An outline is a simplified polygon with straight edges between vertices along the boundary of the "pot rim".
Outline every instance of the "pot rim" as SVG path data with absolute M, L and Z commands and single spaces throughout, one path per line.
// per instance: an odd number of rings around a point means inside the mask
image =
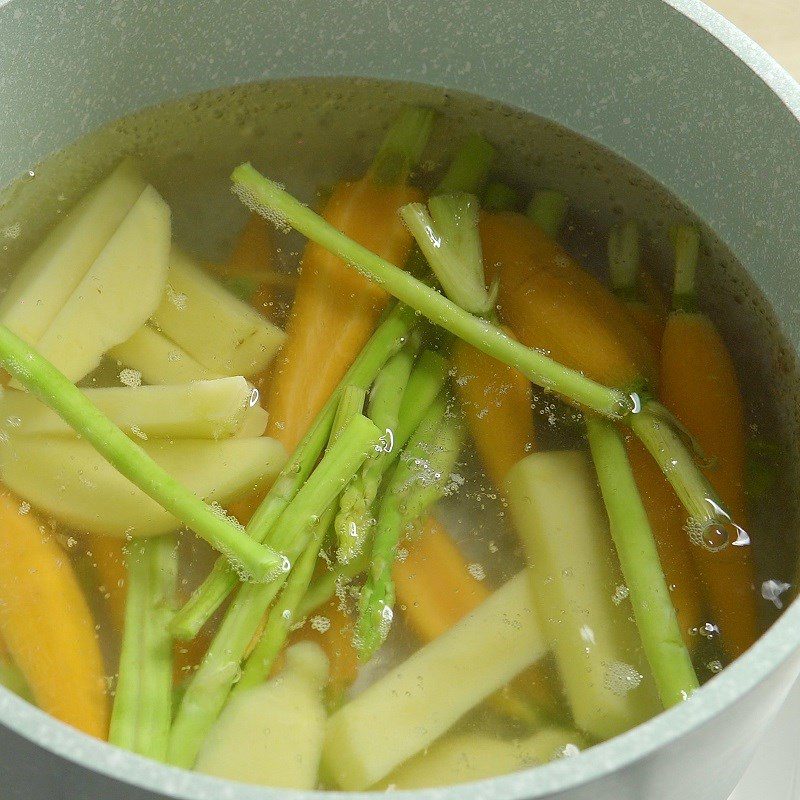
M 635 728 L 578 755 L 526 770 L 477 782 L 438 789 L 417 790 L 412 793 L 420 800 L 459 800 L 470 795 L 485 800 L 535 800 L 578 787 L 633 764 L 706 723 L 740 697 L 753 689 L 800 647 L 800 601 L 799 597 L 745 654 L 702 687 L 698 694 Z M 283 790 L 235 783 L 160 764 L 90 737 L 63 724 L 0 686 L 0 722 L 25 739 L 81 767 L 140 788 L 180 800 L 279 800 L 288 796 L 296 800 L 332 800 L 354 795 L 364 798 L 385 798 L 385 792 L 357 793 Z M 761 80 L 796 119 L 800 120 L 800 86 L 770 55 L 732 23 L 699 0 L 662 0 L 729 50 Z M 1 8 L 12 0 L 0 0 Z

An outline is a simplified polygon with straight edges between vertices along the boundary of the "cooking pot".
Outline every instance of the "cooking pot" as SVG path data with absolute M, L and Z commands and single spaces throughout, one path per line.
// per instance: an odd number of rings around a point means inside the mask
M 800 249 L 800 219 L 795 211 L 800 192 L 800 88 L 761 49 L 721 17 L 695 0 L 539 0 L 535 2 L 460 0 L 432 5 L 428 0 L 297 0 L 285 3 L 268 0 L 86 0 L 80 3 L 12 0 L 0 6 L 0 185 L 98 125 L 146 106 L 217 87 L 272 78 L 351 75 L 417 82 L 471 92 L 540 115 L 590 139 L 650 174 L 694 212 L 745 267 L 771 307 L 792 350 L 800 345 L 800 281 L 790 281 Z M 497 800 L 722 800 L 728 796 L 800 670 L 800 604 L 794 603 L 750 651 L 712 680 L 688 702 L 615 739 L 572 758 L 476 784 L 413 793 L 414 798 Z M 323 795 L 247 787 L 165 767 L 83 736 L 0 688 L 0 793 L 4 800 L 102 800 L 319 798 Z

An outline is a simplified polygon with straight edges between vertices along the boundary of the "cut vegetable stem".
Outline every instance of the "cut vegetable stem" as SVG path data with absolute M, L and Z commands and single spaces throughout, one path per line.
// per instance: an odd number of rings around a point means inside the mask
M 690 534 L 707 542 L 713 549 L 715 540 L 723 537 L 727 541 L 733 522 L 717 494 L 696 464 L 693 455 L 687 448 L 680 436 L 658 411 L 659 404 L 646 400 L 640 412 L 629 415 L 627 422 L 655 460 L 675 491 L 689 515 Z
M 267 579 L 280 569 L 281 558 L 277 553 L 246 536 L 244 532 L 212 510 L 208 505 L 174 479 L 93 405 L 84 394 L 50 363 L 4 326 L 0 324 L 0 363 L 29 390 L 57 413 L 123 475 L 182 522 L 202 537 L 241 569 L 259 580 Z
M 310 584 L 326 535 L 333 522 L 336 506 L 332 503 L 314 527 L 309 543 L 295 565 L 277 602 L 270 612 L 263 632 L 258 643 L 248 659 L 235 689 L 234 695 L 257 685 L 267 678 L 292 628 L 302 617 L 298 618 L 298 608 Z M 351 419 L 362 411 L 366 393 L 358 387 L 347 387 L 342 394 L 330 439 L 333 443 L 342 433 Z
M 616 294 L 627 299 L 633 299 L 636 294 L 637 280 L 640 268 L 640 260 L 638 227 L 634 221 L 629 220 L 624 223 L 612 228 L 609 234 L 608 247 L 608 254 L 611 283 Z
M 472 131 L 467 137 L 453 158 L 446 172 L 437 186 L 433 194 L 445 194 L 461 192 L 478 192 L 484 185 L 496 153 L 494 148 L 484 137 Z
M 410 171 L 418 162 L 427 143 L 435 116 L 433 110 L 419 107 L 409 107 L 402 112 L 387 133 L 370 169 L 370 174 L 375 184 L 390 186 L 404 182 Z
M 368 660 L 385 639 L 392 621 L 395 594 L 391 571 L 399 541 L 405 528 L 425 511 L 444 494 L 463 440 L 463 431 L 460 421 L 448 413 L 448 396 L 444 392 L 431 406 L 403 452 L 379 506 L 375 536 L 368 575 L 359 600 L 359 618 L 356 630 L 356 643 L 362 660 Z
M 368 416 L 384 434 L 384 443 L 381 451 L 369 458 L 342 494 L 335 525 L 338 546 L 336 555 L 339 562 L 348 562 L 361 551 L 368 536 L 373 507 L 385 470 L 393 458 L 395 432 L 398 426 L 401 401 L 412 370 L 419 342 L 414 339 L 390 359 L 378 375 L 371 391 L 368 406 Z
M 263 541 L 306 480 L 317 462 L 331 431 L 341 392 L 345 386 L 357 386 L 365 390 L 371 385 L 379 371 L 390 357 L 400 349 L 417 323 L 413 310 L 399 303 L 386 317 L 357 358 L 314 421 L 246 527 L 247 533 L 258 541 Z M 224 559 L 218 559 L 209 575 L 173 619 L 172 630 L 178 639 L 192 639 L 239 582 L 238 574 Z
M 618 556 L 642 642 L 662 703 L 667 708 L 688 698 L 699 685 L 688 650 L 684 644 L 649 522 L 630 467 L 622 438 L 615 426 L 592 415 L 586 415 L 586 421 L 589 443 L 609 521 L 611 534 Z
M 567 197 L 561 193 L 554 190 L 538 190 L 533 194 L 525 213 L 549 236 L 554 239 L 558 238 L 566 213 L 568 202 Z
M 633 409 L 631 400 L 624 392 L 603 386 L 508 337 L 501 329 L 465 311 L 436 291 L 348 238 L 251 166 L 245 163 L 237 168 L 232 176 L 236 192 L 254 208 L 276 215 L 301 233 L 355 266 L 365 275 L 399 299 L 451 333 L 501 361 L 518 369 L 543 388 L 558 392 L 575 402 L 610 418 L 622 418 Z
M 173 609 L 177 575 L 177 543 L 174 536 L 161 536 L 130 543 L 127 560 L 128 582 L 124 632 L 117 685 L 109 735 L 109 742 L 158 761 L 166 758 L 171 720 L 173 660 L 173 641 L 167 624 Z

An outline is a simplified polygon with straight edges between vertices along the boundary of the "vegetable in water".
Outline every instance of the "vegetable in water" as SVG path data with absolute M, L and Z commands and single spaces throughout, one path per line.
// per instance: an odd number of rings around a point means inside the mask
M 658 707 L 651 680 L 642 674 L 638 635 L 626 603 L 615 604 L 613 599 L 622 583 L 607 520 L 587 456 L 577 451 L 552 451 L 533 454 L 517 464 L 507 475 L 506 492 L 512 519 L 526 551 L 531 582 L 542 630 L 554 652 L 576 725 L 590 736 L 605 739 L 625 731 L 651 716 Z
M 277 553 L 250 540 L 239 528 L 223 518 L 152 460 L 142 448 L 137 445 L 90 403 L 77 387 L 47 361 L 4 326 L 0 325 L 0 363 L 30 391 L 46 403 L 88 441 L 97 452 L 123 475 L 197 533 L 205 538 L 247 573 L 260 578 L 267 578 L 282 566 L 282 559 Z
M 334 713 L 328 723 L 323 754 L 324 767 L 341 789 L 364 790 L 381 780 L 401 763 L 430 745 L 467 712 L 545 654 L 546 646 L 536 618 L 529 580 L 525 573 L 520 573 L 497 590 L 484 602 L 447 632 L 417 651 Z M 375 726 L 376 720 L 386 720 L 392 723 Z
M 423 753 L 411 759 L 392 773 L 379 787 L 395 790 L 408 790 L 451 785 L 480 780 L 508 773 L 531 768 L 569 754 L 574 754 L 585 746 L 584 738 L 574 730 L 551 728 L 546 728 L 524 738 L 502 739 L 482 734 L 462 734 L 449 736 L 438 741 Z
M 245 656 L 267 610 L 289 575 L 283 572 L 266 583 L 244 583 L 229 607 L 204 659 L 187 688 L 174 720 L 169 755 L 170 763 L 188 768 L 192 766 L 205 736 L 221 711 L 238 676 L 241 661 Z M 314 526 L 380 441 L 381 431 L 362 414 L 354 416 L 323 457 L 319 464 L 276 520 L 267 537 L 270 547 L 284 554 L 291 567 L 308 547 Z
M 0 636 L 25 680 L 37 705 L 59 720 L 104 740 L 107 736 L 109 711 L 105 687 L 105 673 L 94 621 L 77 577 L 66 553 L 59 545 L 52 530 L 23 502 L 5 491 L 0 494 L 0 604 Z
M 249 437 L 261 436 L 264 429 L 263 409 L 251 403 L 254 389 L 242 376 L 180 385 L 85 389 L 83 394 L 120 429 L 141 438 L 172 438 L 219 439 L 241 434 L 243 426 L 248 426 Z M 7 422 L 2 426 L 20 435 L 74 435 L 73 429 L 51 409 L 28 393 L 8 389 L 0 398 L 0 419 L 14 421 L 13 426 Z
M 167 624 L 174 607 L 177 578 L 177 542 L 174 536 L 169 535 L 129 543 L 127 547 L 127 592 L 124 633 L 109 733 L 110 743 L 158 760 L 166 757 L 172 710 L 173 643 Z
M 699 686 L 688 650 L 683 641 L 645 509 L 641 501 L 625 450 L 623 439 L 614 426 L 588 414 L 586 420 L 589 443 L 609 521 L 611 532 L 644 650 L 663 705 L 667 708 L 688 698 Z
M 267 786 L 310 791 L 316 787 L 326 719 L 322 698 L 322 690 L 328 675 L 327 659 L 319 646 L 311 643 L 299 643 L 287 649 L 284 668 L 267 683 L 247 689 L 233 697 L 210 732 L 199 754 L 196 769 L 200 772 L 228 779 Z
M 276 362 L 275 375 L 269 386 L 267 408 L 271 416 L 267 433 L 281 440 L 290 452 L 298 444 L 329 397 L 370 337 L 389 298 L 388 293 L 360 274 L 343 259 L 314 243 L 309 243 L 304 252 L 287 331 L 287 340 Z M 360 181 L 338 183 L 321 213 L 329 224 L 395 263 L 404 264 L 411 250 L 412 238 L 397 215 L 402 205 L 421 198 L 420 191 L 407 185 L 405 180 L 419 158 L 429 135 L 434 114 L 426 109 L 406 109 L 388 132 L 371 168 Z
M 174 246 L 170 252 L 166 292 L 152 317 L 153 324 L 164 334 L 204 367 L 224 375 L 243 375 L 250 378 L 268 367 L 286 338 L 282 331 L 232 294 L 203 270 L 190 257 Z
M 171 232 L 169 207 L 152 187 L 148 185 L 46 330 L 35 344 L 40 355 L 51 362 L 73 382 L 82 378 L 98 366 L 103 355 L 111 348 L 125 341 L 140 328 L 157 307 L 167 279 L 167 263 Z
M 0 473 L 5 484 L 39 508 L 52 514 L 64 523 L 79 530 L 119 537 L 160 535 L 178 527 L 181 521 L 123 476 L 88 443 L 74 438 L 28 436 L 14 436 L 0 450 Z M 141 441 L 139 447 L 150 460 L 198 498 L 222 504 L 260 484 L 269 484 L 286 460 L 281 444 L 265 437 L 250 439 L 231 439 L 218 441 L 197 439 Z
M 146 184 L 131 161 L 123 161 L 104 181 L 82 198 L 66 216 L 43 240 L 23 264 L 0 302 L 0 321 L 26 342 L 35 345 L 49 327 L 142 193 Z
M 146 383 L 153 384 L 182 384 L 202 380 L 213 380 L 224 376 L 203 366 L 176 344 L 149 325 L 144 325 L 124 342 L 110 349 L 108 355 L 126 366 L 139 372 Z
M 689 531 L 693 544 L 691 550 L 726 650 L 732 658 L 738 657 L 753 644 L 759 634 L 753 591 L 755 576 L 751 543 L 747 532 L 748 518 L 745 491 L 745 424 L 743 403 L 734 365 L 722 338 L 709 318 L 696 309 L 695 272 L 699 255 L 699 234 L 692 228 L 678 228 L 675 233 L 675 266 L 674 309 L 667 319 L 663 343 L 659 385 L 662 401 L 695 438 L 708 462 L 705 473 L 722 503 L 729 511 L 733 522 L 704 531 L 689 522 Z

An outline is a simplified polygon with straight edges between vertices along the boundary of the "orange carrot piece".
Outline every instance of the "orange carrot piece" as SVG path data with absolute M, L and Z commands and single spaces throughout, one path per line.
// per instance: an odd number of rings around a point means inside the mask
M 109 619 L 115 631 L 120 634 L 123 630 L 125 614 L 125 601 L 127 593 L 127 572 L 124 553 L 125 541 L 115 537 L 86 534 L 86 551 L 97 576 L 100 590 L 104 600 Z
M 471 575 L 461 553 L 444 527 L 433 517 L 428 516 L 422 523 L 420 535 L 406 541 L 403 546 L 408 552 L 406 559 L 394 562 L 392 573 L 398 602 L 402 609 L 405 621 L 421 641 L 428 642 L 438 637 L 486 599 L 490 593 L 486 586 Z
M 702 314 L 676 310 L 668 318 L 663 341 L 660 380 L 661 399 L 668 409 L 677 416 L 696 439 L 712 465 L 704 472 L 737 524 L 747 529 L 747 511 L 744 487 L 745 451 L 745 432 L 744 411 L 734 366 L 722 339 L 710 320 Z M 719 626 L 723 643 L 729 655 L 735 658 L 749 648 L 759 635 L 754 598 L 755 575 L 750 546 L 729 546 L 715 553 L 697 544 L 691 551 L 708 596 L 714 620 Z
M 584 270 L 552 239 L 531 220 L 523 215 L 506 212 L 482 214 L 480 227 L 484 258 L 489 281 L 496 275 L 500 278 L 499 308 L 501 316 L 525 345 L 545 351 L 554 359 L 602 383 L 626 390 L 640 389 L 643 383 L 653 383 L 656 376 L 655 355 L 648 341 L 635 326 L 621 303 L 596 279 Z
M 703 601 L 699 581 L 686 530 L 687 517 L 684 509 L 671 486 L 653 459 L 638 439 L 632 436 L 626 436 L 626 447 L 629 460 L 651 527 L 662 567 L 686 646 L 693 648 L 697 641 L 696 635 L 703 618 Z
M 341 602 L 338 597 L 334 596 L 314 613 L 312 618 L 319 617 L 327 621 L 327 628 L 313 627 L 310 619 L 290 636 L 289 645 L 301 641 L 311 641 L 320 645 L 328 658 L 330 668 L 328 685 L 332 696 L 337 699 L 355 681 L 359 665 L 358 654 L 353 642 L 355 624 L 352 616 L 341 608 Z
M 530 381 L 522 374 L 459 339 L 454 343 L 451 360 L 455 371 L 454 380 L 455 390 L 481 461 L 493 485 L 500 488 L 509 469 L 533 450 L 536 438 L 533 420 L 533 390 Z
M 274 376 L 269 385 L 267 406 L 270 416 L 266 434 L 280 440 L 289 452 L 293 450 L 372 333 L 389 296 L 385 291 L 318 245 L 309 242 L 305 251 L 284 346 L 276 361 Z M 354 183 L 339 183 L 322 213 L 325 219 L 350 237 L 394 264 L 404 264 L 410 252 L 413 239 L 398 216 L 402 205 L 422 199 L 419 191 L 405 185 L 378 185 L 368 176 Z
M 109 710 L 105 688 L 104 667 L 93 619 L 69 559 L 54 537 L 33 512 L 20 514 L 20 501 L 5 492 L 0 497 L 0 512 L 4 520 L 0 530 L 0 633 L 15 663 L 25 677 L 38 706 L 58 719 L 98 738 L 106 738 L 108 732 Z
M 625 306 L 634 324 L 642 333 L 649 343 L 654 353 L 660 353 L 666 319 L 658 315 L 654 308 L 642 300 L 637 299 L 625 300 Z

